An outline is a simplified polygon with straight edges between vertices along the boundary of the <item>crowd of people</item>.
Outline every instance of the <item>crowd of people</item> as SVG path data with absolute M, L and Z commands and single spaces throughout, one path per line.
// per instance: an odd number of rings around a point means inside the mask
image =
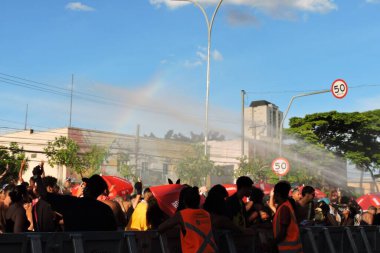
M 72 195 L 70 179 L 60 189 L 56 178 L 44 175 L 43 162 L 33 169 L 33 175 L 28 183 L 21 178 L 26 164 L 22 162 L 18 182 L 10 182 L 1 188 L 0 201 L 0 233 L 43 232 L 76 231 L 92 231 L 157 230 L 162 233 L 175 227 L 179 228 L 183 252 L 216 252 L 216 245 L 212 230 L 228 229 L 234 233 L 251 234 L 258 230 L 270 231 L 267 240 L 269 251 L 290 252 L 302 252 L 299 230 L 299 226 L 335 226 L 380 225 L 380 217 L 377 208 L 372 206 L 363 212 L 353 198 L 342 196 L 338 190 L 331 191 L 328 198 L 315 200 L 315 190 L 312 186 L 296 187 L 292 189 L 288 181 L 281 181 L 277 183 L 269 196 L 264 195 L 262 190 L 253 186 L 253 181 L 247 176 L 239 177 L 236 182 L 237 190 L 231 197 L 222 185 L 215 185 L 208 191 L 199 191 L 198 187 L 184 185 L 179 196 L 177 211 L 172 217 L 163 212 L 149 187 L 144 189 L 142 182 L 135 182 L 133 195 L 120 196 L 113 200 L 107 199 L 108 187 L 102 176 L 94 175 L 89 178 L 83 178 L 75 197 Z

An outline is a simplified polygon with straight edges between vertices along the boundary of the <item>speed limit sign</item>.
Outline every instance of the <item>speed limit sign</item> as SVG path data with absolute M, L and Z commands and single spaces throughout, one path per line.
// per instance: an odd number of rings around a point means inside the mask
M 331 87 L 331 91 L 334 96 L 335 97 L 339 99 L 340 99 L 344 98 L 347 94 L 348 90 L 348 87 L 345 81 L 341 79 L 338 79 L 333 82 Z
M 284 158 L 280 157 L 282 158 L 277 158 L 272 161 L 272 169 L 276 175 L 277 174 L 279 176 L 284 176 L 288 173 L 290 169 L 290 165 L 288 160 Z

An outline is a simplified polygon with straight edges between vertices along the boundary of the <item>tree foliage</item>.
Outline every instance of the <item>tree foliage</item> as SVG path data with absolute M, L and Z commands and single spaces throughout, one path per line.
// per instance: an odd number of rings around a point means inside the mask
M 51 167 L 56 166 L 54 165 L 65 166 L 70 170 L 78 174 L 82 177 L 100 173 L 102 164 L 106 159 L 108 154 L 106 148 L 100 146 L 94 145 L 90 147 L 89 151 L 85 152 L 81 152 L 78 144 L 73 140 L 64 136 L 60 136 L 55 138 L 55 140 L 51 142 L 49 141 L 47 146 L 44 150 L 48 158 L 48 162 Z
M 107 155 L 107 151 L 104 147 L 100 147 L 96 145 L 95 145 L 91 147 L 90 151 L 86 152 L 81 158 L 82 166 L 82 172 L 84 176 L 90 176 L 94 174 L 99 174 L 101 171 L 101 167 Z
M 8 149 L 8 147 L 1 146 L 0 149 L 0 174 L 4 173 L 4 172 L 8 163 L 9 168 L 8 170 L 2 179 L 2 184 L 4 183 L 8 183 L 14 180 L 17 180 L 19 171 L 20 169 L 22 160 L 25 159 L 25 153 L 22 147 L 19 147 L 17 143 L 15 142 L 11 142 Z
M 176 140 L 179 141 L 190 142 L 194 143 L 203 142 L 204 140 L 204 135 L 203 133 L 197 134 L 193 132 L 190 132 L 190 137 L 187 136 L 181 133 L 175 133 L 174 130 L 170 130 L 165 134 L 164 139 Z M 210 131 L 208 135 L 208 140 L 212 141 L 213 140 L 220 141 L 224 141 L 225 140 L 225 136 L 215 131 Z
M 340 113 L 335 111 L 322 113 L 318 113 L 307 115 L 303 118 L 294 117 L 290 119 L 290 129 L 288 129 L 288 133 L 292 134 L 308 142 L 321 146 L 339 156 L 346 158 L 363 170 L 368 172 L 372 175 L 373 181 L 379 175 L 380 161 L 380 110 L 375 110 L 364 112 Z
M 121 152 L 117 154 L 117 169 L 121 176 L 128 179 L 133 182 L 137 181 L 137 176 L 132 168 L 128 163 L 130 160 L 129 154 Z
M 62 166 L 66 166 L 70 170 L 74 171 L 82 176 L 84 171 L 82 159 L 79 155 L 79 147 L 77 143 L 73 140 L 64 136 L 59 136 L 61 137 L 56 137 L 54 141 L 49 141 L 47 147 L 43 148 L 48 158 L 48 162 L 51 167 L 57 165 Z
M 239 166 L 237 170 L 235 170 L 234 176 L 237 178 L 241 176 L 248 176 L 255 182 L 263 181 L 266 182 L 272 181 L 269 179 L 272 179 L 276 177 L 276 176 L 272 171 L 270 167 L 270 162 L 262 159 L 263 158 L 249 159 L 245 156 L 243 157 L 239 158 Z
M 176 169 L 178 176 L 181 180 L 181 182 L 187 183 L 191 185 L 196 185 L 198 186 L 205 185 L 205 181 L 207 177 L 213 173 L 215 168 L 213 163 L 208 155 L 204 155 L 203 151 L 204 145 L 194 145 L 194 155 L 186 157 L 179 162 Z

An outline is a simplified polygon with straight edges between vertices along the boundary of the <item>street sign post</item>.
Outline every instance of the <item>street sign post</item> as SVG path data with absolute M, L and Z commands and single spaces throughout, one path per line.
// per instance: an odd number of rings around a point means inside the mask
M 290 168 L 290 164 L 288 160 L 284 158 L 280 157 L 281 158 L 277 158 L 272 161 L 272 169 L 275 174 L 281 177 L 286 175 L 289 172 Z
M 346 83 L 343 79 L 338 79 L 334 81 L 331 86 L 331 91 L 334 97 L 340 99 L 344 98 L 347 94 L 348 90 L 348 87 Z

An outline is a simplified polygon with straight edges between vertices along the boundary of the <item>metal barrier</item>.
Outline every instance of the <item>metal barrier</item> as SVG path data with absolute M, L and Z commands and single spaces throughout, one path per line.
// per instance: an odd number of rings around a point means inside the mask
M 39 253 L 143 253 L 181 253 L 181 248 L 178 229 L 161 235 L 154 231 L 134 232 L 87 232 L 65 233 L 34 233 L 12 234 L 0 234 L 0 252 Z M 309 227 L 301 228 L 301 236 L 304 253 L 380 253 L 380 226 L 362 226 L 360 227 Z M 274 252 L 274 248 L 273 237 L 270 230 L 258 229 L 252 234 L 233 234 L 228 231 L 215 231 L 214 236 L 219 249 L 219 253 L 269 253 Z

